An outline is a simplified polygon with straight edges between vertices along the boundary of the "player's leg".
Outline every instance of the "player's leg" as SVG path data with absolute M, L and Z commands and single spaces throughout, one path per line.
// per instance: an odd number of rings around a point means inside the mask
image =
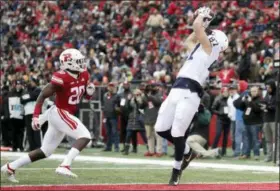
M 56 128 L 58 128 L 60 131 L 73 138 L 76 139 L 70 150 L 60 166 L 56 170 L 57 173 L 63 175 L 74 177 L 76 177 L 76 175 L 71 172 L 70 167 L 72 163 L 72 162 L 75 158 L 86 146 L 90 141 L 91 140 L 91 136 L 88 130 L 82 123 L 78 118 L 61 109 L 55 108 L 53 112 L 58 114 L 57 115 L 53 115 L 52 120 L 50 120 L 51 123 L 55 122 Z
M 193 93 L 189 93 L 190 96 L 187 96 L 179 101 L 176 108 L 175 114 L 174 121 L 172 125 L 171 135 L 172 135 L 174 141 L 175 151 L 175 160 L 178 161 L 182 160 L 183 156 L 183 154 L 187 154 L 189 152 L 189 148 L 184 137 L 186 132 L 190 125 L 199 105 L 200 101 L 199 97 Z M 180 165 L 176 166 L 173 167 L 179 169 L 180 169 Z M 186 145 L 188 148 L 185 149 Z
M 15 170 L 23 166 L 34 162 L 47 157 L 50 156 L 60 143 L 65 135 L 61 132 L 60 132 L 54 128 L 49 124 L 49 126 L 44 138 L 43 142 L 42 147 L 32 151 L 27 155 L 25 155 L 16 160 L 1 167 L 1 172 L 3 172 L 8 175 L 8 179 L 12 182 L 17 182 L 17 181 L 14 176 L 15 172 Z
M 159 110 L 157 120 L 154 128 L 158 135 L 166 139 L 172 143 L 173 143 L 173 139 L 171 135 L 171 129 L 174 118 L 175 111 L 176 107 L 176 104 L 171 102 L 169 98 L 167 98 L 162 104 Z
M 219 154 L 219 150 L 217 149 L 206 150 L 204 147 L 207 142 L 202 136 L 198 135 L 192 135 L 187 138 L 187 142 L 191 149 L 192 147 L 193 151 L 200 155 L 202 155 L 204 157 L 217 157 Z
M 169 184 L 172 185 L 177 185 L 179 182 L 180 177 L 181 173 L 181 168 L 183 160 L 184 155 L 185 155 L 189 154 L 190 150 L 190 148 L 187 143 L 186 141 L 185 134 L 188 128 L 191 123 L 194 116 L 199 106 L 200 100 L 196 93 L 186 92 L 185 96 L 182 97 L 178 103 L 176 107 L 174 120 L 172 125 L 171 134 L 172 135 L 175 149 L 175 159 L 174 161 L 172 175 Z

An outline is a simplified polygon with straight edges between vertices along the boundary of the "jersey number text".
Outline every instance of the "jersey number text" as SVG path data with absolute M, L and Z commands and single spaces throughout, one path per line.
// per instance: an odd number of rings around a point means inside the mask
M 77 105 L 81 99 L 81 98 L 85 91 L 85 86 L 81 86 L 77 87 L 70 88 L 72 89 L 70 90 L 73 95 L 70 96 L 68 102 L 71 105 Z
M 219 44 L 218 42 L 214 37 L 210 37 L 209 40 L 213 47 L 214 46 L 215 46 Z

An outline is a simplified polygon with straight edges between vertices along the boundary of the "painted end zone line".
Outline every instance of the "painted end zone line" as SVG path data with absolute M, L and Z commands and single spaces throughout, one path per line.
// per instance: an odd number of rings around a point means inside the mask
M 75 161 L 96 162 L 104 162 L 121 164 L 142 165 L 155 165 L 168 166 L 172 166 L 173 162 L 169 160 L 158 160 L 142 159 L 120 158 L 112 157 L 90 156 L 85 156 L 79 155 L 75 160 Z M 263 166 L 246 165 L 228 164 L 206 163 L 196 162 L 192 162 L 191 164 L 190 162 L 190 167 L 199 168 L 208 168 L 223 169 L 232 170 L 249 171 L 270 172 L 275 173 L 279 173 L 279 167 Z M 25 153 L 24 153 L 1 152 L 1 158 L 4 157 L 19 157 L 27 154 Z M 47 159 L 52 160 L 63 160 L 65 156 L 66 155 L 58 154 L 53 154 Z
M 1 187 L 1 190 L 16 190 L 21 191 L 26 190 L 30 191 L 41 190 L 39 191 L 46 190 L 163 190 L 167 191 L 176 190 L 236 190 L 279 190 L 279 183 L 246 183 L 224 184 L 220 184 L 208 183 L 206 184 L 183 184 L 176 186 L 170 186 L 162 184 L 130 184 L 125 185 L 121 184 L 111 185 L 51 185 L 29 186 L 28 185 L 22 186 L 5 186 Z

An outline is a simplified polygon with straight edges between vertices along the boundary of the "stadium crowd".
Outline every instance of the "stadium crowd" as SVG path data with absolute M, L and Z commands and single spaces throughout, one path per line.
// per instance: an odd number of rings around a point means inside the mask
M 201 105 L 206 109 L 217 115 L 217 133 L 212 147 L 216 148 L 220 136 L 223 130 L 225 137 L 230 131 L 230 126 L 235 126 L 232 137 L 234 143 L 235 157 L 250 158 L 250 143 L 254 142 L 253 150 L 257 160 L 259 147 L 258 133 L 264 132 L 268 152 L 266 161 L 272 161 L 272 150 L 275 118 L 266 117 L 267 111 L 272 112 L 275 107 L 275 97 L 272 82 L 275 78 L 275 73 L 273 69 L 273 40 L 279 38 L 278 30 L 279 26 L 279 1 L 188 1 L 85 1 L 61 0 L 59 1 L 1 1 L 1 72 L 1 119 L 2 139 L 5 146 L 13 146 L 14 151 L 18 149 L 23 150 L 22 141 L 25 128 L 30 128 L 30 118 L 25 116 L 26 125 L 24 125 L 24 115 L 30 115 L 30 107 L 26 103 L 35 101 L 39 87 L 43 87 L 50 79 L 53 72 L 59 69 L 59 55 L 65 48 L 78 48 L 87 58 L 87 68 L 91 75 L 91 80 L 98 86 L 102 87 L 102 96 L 95 99 L 101 99 L 105 110 L 105 124 L 107 132 L 109 138 L 105 150 L 110 151 L 113 143 L 118 152 L 119 135 L 116 128 L 117 124 L 117 116 L 121 115 L 122 127 L 122 142 L 124 142 L 124 153 L 128 154 L 130 139 L 135 140 L 135 134 L 138 130 L 142 135 L 144 142 L 150 146 L 145 156 L 151 156 L 155 151 L 159 157 L 166 151 L 166 141 L 159 138 L 153 131 L 156 115 L 148 120 L 146 113 L 155 108 L 158 109 L 184 60 L 188 53 L 185 48 L 184 41 L 191 32 L 191 27 L 194 11 L 199 5 L 208 5 L 216 12 L 216 16 L 210 25 L 225 31 L 229 39 L 229 48 L 224 52 L 213 66 L 209 83 L 205 88 L 210 94 L 210 101 Z M 260 87 L 254 86 L 249 88 L 250 96 L 247 95 L 247 83 L 265 83 L 273 89 L 264 96 L 259 97 L 257 112 L 252 118 L 265 116 L 264 120 L 252 122 L 245 113 L 257 96 Z M 12 107 L 8 105 L 9 96 L 17 96 L 19 100 L 13 100 L 17 107 Z M 29 143 L 36 147 L 40 145 L 39 140 L 30 138 Z M 138 88 L 128 93 L 129 84 L 140 84 Z M 246 149 L 241 152 L 240 147 L 241 142 L 248 143 Z M 235 116 L 229 115 L 236 112 L 231 110 L 224 109 L 237 108 L 240 113 Z M 232 98 L 237 92 L 241 95 L 239 99 Z M 155 138 L 159 144 L 155 150 L 154 146 Z M 30 132 L 29 137 L 39 137 Z M 223 142 L 224 149 L 227 144 L 226 138 Z M 115 110 L 106 112 L 106 107 Z M 134 141 L 134 152 L 138 143 Z M 105 94 L 107 85 L 110 92 Z M 12 132 L 10 134 L 7 127 L 11 127 Z M 221 155 L 227 154 L 223 148 Z M 148 82 L 149 86 L 140 83 Z M 110 99 L 115 95 L 115 100 Z M 202 141 L 201 145 L 207 144 Z M 221 94 L 217 96 L 221 89 Z

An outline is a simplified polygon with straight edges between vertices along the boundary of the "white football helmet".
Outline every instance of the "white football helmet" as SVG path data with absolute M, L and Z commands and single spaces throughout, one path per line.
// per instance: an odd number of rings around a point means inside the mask
M 67 49 L 62 52 L 59 57 L 60 63 L 60 69 L 63 70 L 68 70 L 77 72 L 81 72 L 85 71 L 85 58 L 79 50 L 71 48 L 72 49 Z
M 219 30 L 215 30 L 217 29 L 211 31 L 213 32 L 212 36 L 213 34 L 215 38 L 218 42 L 220 44 L 218 45 L 221 49 L 221 52 L 225 51 L 228 47 L 228 43 L 229 44 L 228 38 L 225 33 Z

